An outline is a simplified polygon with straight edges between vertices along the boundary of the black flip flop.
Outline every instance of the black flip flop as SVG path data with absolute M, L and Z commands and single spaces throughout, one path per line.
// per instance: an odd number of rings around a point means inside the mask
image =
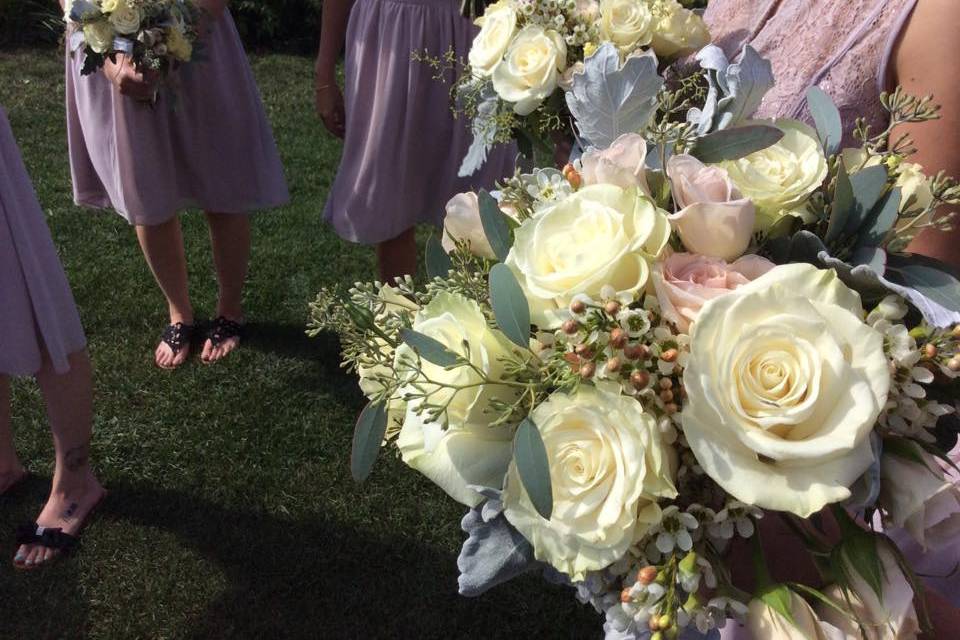
M 175 357 L 183 348 L 191 343 L 196 329 L 196 325 L 179 322 L 168 325 L 163 332 L 160 340 L 170 348 Z M 165 367 L 158 364 L 160 368 L 169 370 L 178 368 L 179 365 Z
M 61 528 L 53 528 L 43 527 L 35 522 L 26 523 L 16 528 L 16 543 L 18 548 L 23 545 L 38 545 L 45 548 L 59 551 L 58 557 L 68 556 L 76 551 L 80 544 L 79 534 L 87 525 L 98 508 L 109 494 L 105 489 L 103 494 L 89 511 L 77 531 L 76 535 L 65 534 Z M 33 565 L 13 561 L 14 569 L 25 571 L 36 570 L 51 563 L 52 560 Z
M 241 342 L 244 337 L 246 328 L 244 323 L 233 321 L 223 316 L 219 316 L 212 321 L 206 336 L 214 347 L 218 346 L 223 343 L 233 338 L 238 338 Z M 204 360 L 207 365 L 212 362 Z

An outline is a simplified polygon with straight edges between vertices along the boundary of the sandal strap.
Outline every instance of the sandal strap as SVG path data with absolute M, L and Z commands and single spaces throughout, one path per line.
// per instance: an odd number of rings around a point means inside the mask
M 218 316 L 214 320 L 210 329 L 207 335 L 213 346 L 217 346 L 232 338 L 243 338 L 245 333 L 245 324 L 233 321 L 223 316 Z
M 168 345 L 175 356 L 178 353 L 191 341 L 195 330 L 195 325 L 178 322 L 167 326 L 164 331 L 161 337 L 162 342 Z
M 49 528 L 40 526 L 35 522 L 24 524 L 18 527 L 16 533 L 16 544 L 21 545 L 39 545 L 47 548 L 60 550 L 66 552 L 72 551 L 79 543 L 79 538 L 65 533 L 59 528 Z

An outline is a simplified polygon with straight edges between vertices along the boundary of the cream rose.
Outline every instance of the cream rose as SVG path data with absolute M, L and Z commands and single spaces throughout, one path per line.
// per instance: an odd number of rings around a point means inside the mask
M 492 259 L 496 256 L 485 234 L 480 217 L 477 193 L 471 192 L 456 194 L 446 205 L 446 214 L 443 225 L 442 247 L 449 253 L 455 249 L 455 240 L 468 242 L 472 254 Z
M 474 74 L 481 77 L 488 77 L 492 75 L 495 68 L 502 60 L 507 49 L 517 30 L 517 13 L 511 0 L 502 0 L 487 7 L 482 17 L 477 20 L 477 24 L 481 27 L 473 41 L 468 56 L 468 60 Z
M 575 581 L 583 579 L 585 572 L 604 568 L 623 557 L 631 545 L 639 541 L 651 526 L 660 521 L 661 512 L 657 499 L 676 497 L 674 478 L 676 463 L 673 450 L 662 440 L 654 418 L 633 398 L 595 387 L 581 386 L 574 394 L 555 393 L 533 411 L 530 416 L 540 431 L 548 455 L 553 494 L 553 513 L 549 521 L 539 515 L 523 488 L 515 464 L 510 465 L 503 495 L 506 519 L 533 545 L 536 558 L 548 563 Z
M 117 8 L 112 10 L 109 15 L 109 20 L 114 27 L 117 33 L 124 35 L 129 35 L 134 34 L 139 30 L 142 19 L 142 15 L 139 8 L 126 4 L 120 4 Z
M 127 0 L 101 0 L 99 3 L 101 11 L 105 13 L 109 13 L 115 11 L 122 6 L 128 6 Z
M 358 365 L 359 386 L 365 395 L 372 400 L 384 389 L 383 380 L 393 378 L 393 369 L 388 366 L 372 362 L 366 365 Z M 387 313 L 401 311 L 399 312 L 415 313 L 419 308 L 417 304 L 399 293 L 397 289 L 389 285 L 383 285 L 380 290 L 379 297 L 382 302 L 383 308 L 375 315 L 375 320 L 378 324 L 383 322 Z M 385 340 L 377 338 L 377 344 L 384 360 L 393 360 L 395 355 L 391 346 Z
M 410 346 L 403 344 L 397 348 L 395 370 L 407 383 L 397 395 L 401 398 L 408 398 L 406 416 L 397 442 L 403 461 L 429 478 L 456 500 L 469 506 L 479 504 L 480 496 L 467 486 L 474 485 L 500 488 L 507 465 L 512 456 L 512 433 L 509 426 L 491 427 L 491 403 L 497 400 L 511 402 L 516 398 L 516 387 L 496 384 L 477 384 L 484 379 L 475 369 L 465 366 L 446 368 L 421 360 L 422 371 L 432 382 L 417 376 L 411 365 L 418 359 Z M 514 350 L 512 343 L 501 333 L 490 328 L 478 304 L 459 295 L 442 292 L 416 314 L 413 329 L 439 341 L 453 352 L 466 355 L 462 342 L 469 341 L 469 361 L 490 380 L 501 380 L 504 370 L 504 358 Z M 421 411 L 425 400 L 411 396 L 429 394 L 429 405 L 447 405 L 447 427 Z M 452 389 L 434 383 L 463 387 Z
M 700 49 L 710 42 L 710 35 L 708 27 L 701 16 L 679 4 L 676 0 L 654 0 L 651 8 L 654 18 L 654 26 L 652 36 L 652 47 L 657 55 L 663 58 L 668 58 L 691 53 Z
M 877 548 L 882 570 L 882 597 L 878 597 L 876 593 L 860 573 L 857 566 L 845 559 L 846 569 L 851 577 L 850 589 L 845 593 L 834 584 L 823 591 L 838 607 L 853 614 L 853 618 L 822 602 L 817 603 L 816 610 L 822 620 L 831 624 L 840 630 L 846 638 L 855 638 L 865 640 L 914 640 L 921 631 L 918 617 L 913 603 L 914 592 L 898 563 L 889 549 L 882 545 Z
M 689 445 L 706 473 L 739 501 L 762 508 L 790 512 L 803 517 L 850 496 L 849 486 L 869 467 L 873 459 L 869 437 L 887 397 L 891 380 L 881 334 L 864 323 L 860 297 L 841 282 L 834 272 L 803 264 L 782 265 L 736 290 L 707 302 L 699 313 L 691 338 L 691 352 L 684 378 L 688 401 L 681 419 Z
M 510 44 L 503 61 L 495 67 L 492 77 L 494 89 L 502 99 L 513 104 L 514 111 L 519 115 L 525 116 L 533 112 L 539 105 L 557 89 L 560 75 L 566 68 L 566 45 L 562 37 L 554 30 L 546 30 L 539 26 L 533 25 L 526 27 L 518 33 Z
M 83 27 L 84 41 L 94 52 L 102 54 L 111 50 L 115 33 L 113 25 L 108 20 L 96 20 L 98 21 L 88 23 Z
M 881 457 L 881 486 L 880 505 L 886 513 L 888 522 L 894 526 L 904 528 L 925 550 L 940 548 L 957 539 L 960 534 L 960 489 L 946 477 L 936 461 L 928 454 L 914 447 L 916 454 L 923 460 L 922 464 L 888 453 Z
M 626 189 L 636 186 L 645 196 L 650 193 L 646 178 L 646 166 L 647 146 L 643 136 L 633 133 L 620 135 L 607 149 L 600 150 L 591 148 L 584 153 L 581 159 L 581 177 L 584 185 L 601 184 L 611 184 Z
M 821 185 L 827 174 L 827 162 L 816 134 L 808 125 L 794 120 L 778 120 L 774 124 L 784 132 L 783 138 L 774 145 L 737 160 L 720 163 L 743 195 L 753 201 L 757 212 L 756 229 L 767 230 L 784 215 L 804 216 L 806 203 L 810 195 Z
M 600 0 L 600 31 L 602 39 L 614 43 L 621 51 L 630 52 L 650 44 L 653 36 L 654 18 L 647 0 Z
M 532 321 L 543 328 L 558 327 L 569 314 L 568 306 L 576 295 L 582 294 L 599 299 L 602 287 L 609 285 L 622 297 L 639 294 L 647 287 L 650 265 L 666 246 L 670 233 L 665 214 L 635 188 L 623 189 L 611 184 L 586 186 L 557 204 L 545 208 L 516 228 L 514 244 L 505 262 L 517 275 L 530 303 Z
M 759 599 L 752 600 L 749 604 L 746 620 L 750 636 L 754 640 L 849 640 L 849 638 L 833 625 L 818 618 L 811 606 L 795 592 L 790 591 L 790 602 L 791 620 Z
M 705 165 L 690 155 L 677 155 L 668 159 L 667 174 L 670 179 L 674 201 L 681 210 L 669 218 L 673 226 L 677 229 L 686 248 L 691 252 L 733 261 L 743 254 L 751 240 L 756 217 L 754 204 L 740 194 L 722 167 Z
M 687 333 L 706 301 L 728 293 L 756 279 L 776 266 L 768 260 L 756 255 L 744 256 L 731 264 L 719 259 L 686 253 L 675 253 L 653 265 L 653 281 L 663 316 L 682 332 Z

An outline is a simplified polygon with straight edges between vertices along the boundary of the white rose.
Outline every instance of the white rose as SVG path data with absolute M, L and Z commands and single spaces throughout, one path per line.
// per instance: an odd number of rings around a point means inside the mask
M 506 519 L 533 545 L 536 558 L 548 563 L 575 581 L 583 579 L 585 572 L 605 568 L 620 558 L 662 517 L 657 498 L 674 498 L 677 494 L 673 481 L 676 463 L 673 450 L 662 440 L 654 417 L 647 413 L 636 399 L 591 386 L 581 386 L 574 394 L 557 392 L 536 408 L 530 416 L 540 431 L 548 456 L 553 495 L 553 513 L 549 521 L 539 515 L 523 488 L 515 465 L 511 463 L 503 495 Z
M 515 36 L 508 49 L 504 59 L 494 70 L 492 75 L 494 89 L 502 99 L 514 105 L 514 111 L 521 116 L 529 115 L 548 97 L 557 89 L 560 75 L 566 67 L 566 45 L 562 37 L 554 30 L 546 30 L 539 26 L 532 25 L 526 27 Z
M 383 380 L 394 378 L 393 368 L 385 365 L 372 362 L 368 364 L 362 364 L 358 366 L 359 385 L 365 396 L 373 400 L 383 389 Z M 383 285 L 380 290 L 379 297 L 384 307 L 375 317 L 376 322 L 381 323 L 387 313 L 399 311 L 413 313 L 420 309 L 416 303 L 401 295 L 397 289 L 389 285 Z M 385 340 L 378 338 L 377 344 L 384 361 L 393 360 L 394 356 L 392 348 Z
M 421 360 L 422 372 L 432 381 L 462 388 L 442 387 L 415 375 L 410 365 L 418 360 L 414 352 L 406 343 L 397 347 L 395 368 L 399 375 L 409 377 L 409 382 L 397 394 L 402 398 L 410 394 L 430 394 L 428 402 L 432 405 L 446 405 L 447 427 L 418 410 L 425 403 L 422 398 L 409 399 L 403 427 L 397 442 L 403 461 L 429 478 L 457 501 L 474 507 L 482 498 L 467 486 L 475 485 L 500 488 L 512 453 L 512 433 L 509 426 L 490 427 L 492 401 L 512 402 L 517 396 L 516 387 L 496 384 L 478 384 L 484 379 L 473 367 L 461 366 L 449 369 Z M 514 351 L 514 346 L 503 334 L 490 328 L 478 304 L 459 295 L 442 292 L 416 314 L 413 329 L 439 341 L 453 352 L 466 355 L 462 342 L 469 341 L 469 361 L 489 379 L 500 380 L 504 371 L 504 358 Z
M 710 42 L 710 35 L 707 25 L 701 16 L 679 4 L 676 0 L 655 0 L 651 8 L 654 16 L 654 26 L 652 34 L 652 47 L 657 55 L 663 58 L 667 58 L 691 53 L 700 49 Z
M 502 0 L 486 8 L 483 16 L 478 19 L 477 24 L 482 27 L 474 39 L 469 52 L 468 58 L 472 71 L 480 77 L 487 77 L 491 76 L 495 68 L 501 61 L 516 31 L 517 21 L 517 14 L 512 2 L 508 0 Z
M 125 35 L 135 34 L 140 28 L 142 17 L 140 9 L 131 5 L 123 4 L 112 11 L 109 15 L 109 19 L 118 33 Z
M 615 44 L 621 51 L 631 52 L 638 48 L 649 45 L 653 37 L 653 27 L 654 17 L 646 0 L 600 0 L 600 11 L 601 15 L 600 28 L 601 37 Z
M 88 23 L 83 27 L 84 41 L 94 52 L 101 54 L 106 53 L 112 49 L 115 32 L 111 22 L 104 20 L 96 20 L 98 21 Z
M 837 627 L 846 637 L 867 640 L 911 640 L 918 637 L 920 630 L 919 620 L 913 603 L 914 592 L 898 563 L 889 549 L 880 544 L 878 554 L 882 569 L 882 599 L 877 594 L 860 573 L 857 566 L 846 559 L 842 560 L 852 581 L 846 594 L 836 585 L 829 586 L 823 593 L 842 609 L 849 609 L 853 616 L 845 615 L 833 607 L 821 602 L 817 604 L 817 612 L 821 619 Z
M 483 229 L 479 211 L 479 204 L 477 194 L 472 191 L 455 195 L 446 205 L 446 214 L 443 225 L 442 245 L 448 254 L 455 249 L 455 240 L 468 242 L 471 252 L 476 255 L 492 259 L 496 257 Z
M 904 528 L 925 550 L 940 548 L 960 537 L 960 489 L 946 478 L 934 459 L 926 453 L 913 446 L 914 451 L 924 462 L 918 463 L 890 453 L 884 454 L 881 459 L 881 486 L 880 505 L 887 515 L 888 521 L 894 526 Z
M 568 307 L 575 296 L 583 294 L 600 300 L 602 287 L 611 286 L 620 297 L 637 295 L 645 289 L 649 280 L 650 263 L 658 257 L 667 243 L 670 231 L 666 215 L 636 188 L 625 189 L 605 183 L 585 187 L 555 205 L 546 207 L 516 228 L 514 244 L 505 262 L 517 275 L 530 303 L 533 323 L 545 328 L 558 327 L 569 314 Z
M 851 640 L 831 623 L 820 620 L 809 604 L 801 597 L 790 590 L 790 604 L 791 620 L 759 599 L 752 600 L 749 604 L 746 620 L 752 640 Z
M 784 119 L 772 123 L 784 132 L 783 138 L 774 145 L 736 160 L 720 163 L 743 195 L 753 201 L 757 211 L 756 225 L 758 230 L 767 230 L 784 215 L 795 215 L 803 217 L 806 203 L 810 195 L 821 185 L 827 174 L 827 163 L 815 131 L 807 125 L 797 121 Z
M 860 297 L 840 282 L 835 273 L 802 263 L 779 266 L 742 287 L 705 303 L 692 330 L 690 356 L 683 380 L 689 399 L 682 416 L 683 429 L 690 446 L 706 473 L 739 501 L 767 509 L 785 511 L 804 517 L 850 496 L 849 486 L 871 465 L 873 458 L 869 437 L 887 397 L 891 380 L 881 334 L 864 323 Z
M 645 195 L 651 194 L 646 179 L 646 165 L 647 147 L 643 136 L 633 133 L 620 135 L 608 148 L 601 150 L 590 148 L 581 157 L 581 177 L 584 185 L 599 184 L 612 184 L 625 189 L 636 187 Z

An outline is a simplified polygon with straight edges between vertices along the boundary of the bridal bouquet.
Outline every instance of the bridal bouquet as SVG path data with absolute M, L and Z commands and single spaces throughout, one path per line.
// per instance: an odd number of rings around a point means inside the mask
M 351 467 L 358 482 L 368 477 L 381 448 L 388 447 L 469 510 L 461 523 L 467 535 L 459 560 L 461 594 L 473 596 L 529 570 L 574 588 L 578 598 L 604 614 L 607 639 L 714 637 L 725 624 L 746 623 L 758 639 L 913 637 L 928 625 L 917 578 L 884 531 L 901 527 L 926 548 L 960 535 L 960 492 L 950 479 L 960 357 L 960 282 L 940 262 L 903 252 L 917 229 L 951 224 L 932 215 L 939 206 L 960 204 L 960 185 L 942 174 L 929 178 L 907 160 L 911 141 L 890 136 L 894 126 L 936 117 L 931 101 L 896 92 L 882 96 L 892 127 L 878 133 L 858 122 L 856 148 L 841 148 L 840 116 L 827 94 L 812 88 L 807 99 L 817 128 L 793 120 L 749 120 L 773 80 L 769 64 L 748 47 L 733 64 L 714 46 L 701 50 L 694 80 L 666 84 L 645 56 L 624 58 L 609 42 L 587 59 L 566 95 L 587 151 L 561 171 L 546 167 L 505 181 L 497 192 L 461 193 L 448 203 L 444 234 L 426 245 L 430 282 L 358 283 L 347 291 L 322 291 L 312 308 L 312 330 L 333 329 L 341 334 L 346 366 L 356 371 L 369 402 L 355 428 Z M 759 539 L 762 519 L 781 519 L 822 573 L 817 584 L 773 581 Z M 756 583 L 749 587 L 734 580 L 734 557 L 751 557 Z M 753 554 L 727 553 L 744 544 Z
M 481 166 L 491 145 L 515 138 L 524 146 L 542 145 L 551 132 L 566 131 L 569 114 L 563 93 L 572 86 L 573 77 L 583 69 L 584 59 L 605 42 L 612 43 L 621 58 L 645 55 L 655 67 L 658 57 L 665 60 L 694 52 L 709 41 L 709 33 L 701 16 L 675 0 L 500 0 L 488 7 L 476 22 L 480 29 L 471 46 L 466 68 L 456 89 L 460 110 L 472 120 L 474 142 L 461 168 L 461 175 L 469 175 Z
M 85 59 L 82 74 L 89 75 L 102 67 L 107 59 L 122 54 L 128 55 L 139 72 L 154 71 L 163 76 L 178 65 L 192 60 L 197 35 L 196 26 L 200 10 L 191 0 L 75 0 L 67 5 L 67 18 L 76 28 L 75 33 L 83 34 Z

